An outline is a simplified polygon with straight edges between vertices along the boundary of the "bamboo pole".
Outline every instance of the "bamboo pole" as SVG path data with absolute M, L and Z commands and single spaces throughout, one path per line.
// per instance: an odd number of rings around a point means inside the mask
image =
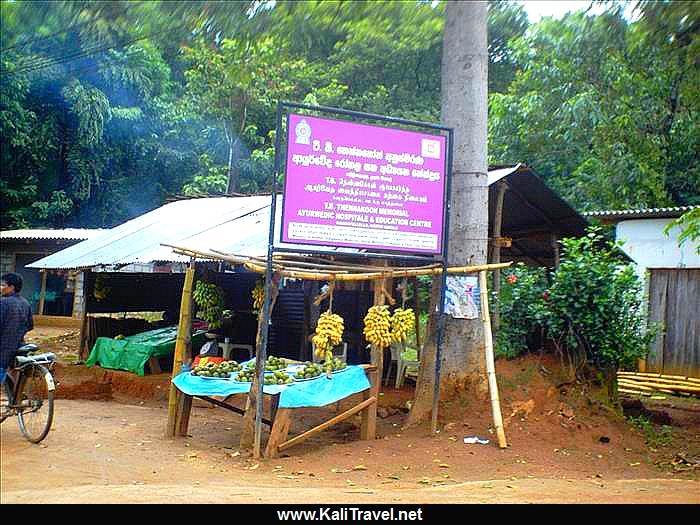
M 700 388 L 700 383 L 696 383 L 687 381 L 677 380 L 658 378 L 639 378 L 627 376 L 618 376 L 618 380 L 624 380 L 634 382 L 649 382 L 662 385 L 672 385 L 684 387 Z
M 328 280 L 347 281 L 361 281 L 391 278 L 408 277 L 423 275 L 439 275 L 443 272 L 441 268 L 425 268 L 427 269 L 408 270 L 390 269 L 386 271 L 369 273 L 346 274 L 314 273 L 302 270 L 290 269 L 285 269 L 280 272 L 284 277 L 309 280 L 330 281 Z M 447 274 L 462 274 L 477 273 L 483 270 L 492 270 L 509 267 L 513 262 L 508 263 L 476 265 L 474 266 L 452 267 L 447 269 Z M 243 263 L 250 270 L 259 273 L 265 273 L 265 267 L 252 263 Z
M 620 371 L 617 376 L 636 376 L 654 378 L 671 379 L 675 379 L 687 381 L 700 383 L 700 378 L 696 378 L 691 376 L 683 376 L 662 374 L 654 373 L 632 372 L 628 372 Z
M 174 357 L 172 376 L 173 379 L 180 373 L 186 350 L 191 347 L 192 309 L 192 295 L 195 269 L 193 263 L 190 263 L 190 267 L 186 270 L 180 309 L 180 317 L 178 327 Z M 166 429 L 166 435 L 173 437 L 177 434 L 178 410 L 181 393 L 172 382 L 170 386 L 168 405 L 168 421 Z
M 321 281 L 365 281 L 390 278 L 409 277 L 424 275 L 439 275 L 443 272 L 441 267 L 433 265 L 422 267 L 405 268 L 395 267 L 388 267 L 379 272 L 341 273 L 334 271 L 311 272 L 307 269 L 286 267 L 275 263 L 274 268 L 283 277 Z M 176 253 L 203 258 L 219 259 L 236 264 L 243 264 L 250 270 L 261 274 L 265 274 L 266 268 L 263 264 L 264 259 L 253 257 L 223 254 L 212 251 L 189 249 L 163 243 L 161 245 L 172 248 Z M 462 274 L 477 273 L 482 270 L 493 270 L 505 268 L 511 266 L 513 262 L 455 267 L 448 267 L 447 274 Z M 329 270 L 333 268 L 329 264 Z
M 664 389 L 668 390 L 679 391 L 689 393 L 700 394 L 700 386 L 694 387 L 673 385 L 669 384 L 657 383 L 649 382 L 629 381 L 625 381 L 618 378 L 618 384 L 624 384 L 630 386 L 635 386 L 639 388 Z
M 642 382 L 646 381 L 658 383 L 669 384 L 673 384 L 685 386 L 700 387 L 700 383 L 685 380 L 673 379 L 646 377 L 619 376 L 618 376 L 618 379 L 622 379 L 630 381 L 640 381 Z
M 651 396 L 652 394 L 648 392 L 644 392 L 633 390 L 622 388 L 618 388 L 618 392 L 626 394 L 629 394 L 643 396 Z
M 486 363 L 493 418 L 494 424 L 496 431 L 499 447 L 503 449 L 507 447 L 507 443 L 504 431 L 495 369 L 492 334 L 491 330 L 490 315 L 488 304 L 487 275 L 486 270 L 479 271 L 479 281 L 481 301 L 482 318 L 484 325 Z
M 307 262 L 314 262 L 324 266 L 332 265 L 335 267 L 344 266 L 348 269 L 360 271 L 361 270 L 374 271 L 376 267 L 371 265 L 356 263 L 345 260 L 338 261 L 337 257 L 346 254 L 339 253 L 336 255 L 329 255 L 335 258 L 331 260 L 307 255 L 300 255 L 289 253 L 286 254 L 273 256 L 273 260 L 281 262 L 285 264 L 294 264 L 296 260 Z M 432 267 L 440 267 L 441 263 L 433 263 L 419 266 L 402 266 L 401 269 L 416 269 Z M 352 256 L 357 254 L 348 254 Z
M 662 392 L 665 394 L 685 394 L 688 392 L 677 392 L 673 390 L 669 390 L 665 388 L 652 388 L 644 386 L 640 386 L 624 384 L 618 386 L 620 386 L 629 390 L 636 390 L 642 392 L 647 392 L 651 394 L 655 392 Z

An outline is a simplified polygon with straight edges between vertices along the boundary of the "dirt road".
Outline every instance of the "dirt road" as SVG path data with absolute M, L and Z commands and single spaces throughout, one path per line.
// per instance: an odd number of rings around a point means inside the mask
M 331 444 L 301 446 L 278 460 L 256 461 L 239 454 L 236 448 L 239 417 L 217 409 L 196 407 L 193 412 L 190 438 L 173 440 L 162 437 L 166 416 L 165 407 L 89 401 L 57 400 L 55 426 L 43 444 L 34 446 L 22 439 L 14 419 L 7 420 L 0 428 L 0 502 L 5 503 L 60 502 L 213 502 L 346 503 L 559 502 L 700 503 L 700 482 L 690 479 L 673 479 L 631 452 L 625 458 L 603 457 L 604 447 L 570 451 L 564 455 L 546 446 L 551 459 L 525 453 L 519 445 L 502 451 L 493 446 L 467 445 L 455 441 L 449 434 L 431 438 L 422 431 L 392 435 L 370 443 L 356 440 L 352 427 L 337 431 Z

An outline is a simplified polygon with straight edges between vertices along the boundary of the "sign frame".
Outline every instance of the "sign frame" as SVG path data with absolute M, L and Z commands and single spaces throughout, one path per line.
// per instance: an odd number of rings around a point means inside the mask
M 445 138 L 444 179 L 442 191 L 442 227 L 439 235 L 440 251 L 432 253 L 404 250 L 394 250 L 383 248 L 359 247 L 336 245 L 328 245 L 340 250 L 347 249 L 358 250 L 358 252 L 337 251 L 338 255 L 351 256 L 359 256 L 367 258 L 396 259 L 417 262 L 432 263 L 446 261 L 449 230 L 449 212 L 451 196 L 453 129 L 441 125 L 325 106 L 316 106 L 291 102 L 279 102 L 276 137 L 279 141 L 283 136 L 282 119 L 286 109 L 285 119 L 287 127 L 284 134 L 285 146 L 284 158 L 286 162 L 282 171 L 282 150 L 276 153 L 272 192 L 275 199 L 278 191 L 278 176 L 283 175 L 282 192 L 286 197 L 288 180 L 286 160 L 288 155 L 289 139 L 291 131 L 289 123 L 291 114 L 306 116 L 301 113 L 292 113 L 293 110 L 304 110 L 316 113 L 307 116 L 333 121 L 353 123 L 390 130 L 406 131 L 436 136 Z M 293 253 L 306 253 L 314 255 L 328 255 L 328 251 L 318 250 L 323 244 L 301 241 L 283 241 L 284 216 L 287 199 L 283 199 L 280 230 L 274 241 L 274 251 Z M 337 116 L 345 116 L 389 124 L 396 124 L 405 127 L 371 124 L 349 119 L 337 118 Z M 289 244 L 309 247 L 308 249 L 290 248 Z M 406 125 L 415 129 L 405 129 Z

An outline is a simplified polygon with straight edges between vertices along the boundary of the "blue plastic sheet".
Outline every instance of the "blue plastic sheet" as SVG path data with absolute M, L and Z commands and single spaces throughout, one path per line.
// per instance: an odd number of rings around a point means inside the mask
M 370 383 L 363 368 L 356 366 L 348 366 L 346 370 L 333 374 L 330 379 L 324 374 L 312 380 L 295 382 L 287 385 L 265 385 L 263 391 L 267 394 L 280 394 L 279 407 L 284 408 L 319 407 L 337 402 L 351 395 L 361 392 L 370 388 Z M 232 380 L 220 379 L 205 379 L 199 376 L 193 376 L 188 370 L 177 375 L 172 381 L 179 390 L 188 395 L 197 396 L 219 396 L 224 397 L 236 394 L 247 394 L 250 389 L 251 383 L 239 383 Z

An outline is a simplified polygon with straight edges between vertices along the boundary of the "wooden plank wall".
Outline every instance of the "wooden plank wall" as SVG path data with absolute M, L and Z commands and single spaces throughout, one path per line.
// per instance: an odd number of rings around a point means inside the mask
M 649 296 L 649 321 L 663 323 L 663 332 L 656 338 L 647 361 L 648 371 L 677 375 L 700 377 L 700 269 L 654 269 L 650 271 Z

